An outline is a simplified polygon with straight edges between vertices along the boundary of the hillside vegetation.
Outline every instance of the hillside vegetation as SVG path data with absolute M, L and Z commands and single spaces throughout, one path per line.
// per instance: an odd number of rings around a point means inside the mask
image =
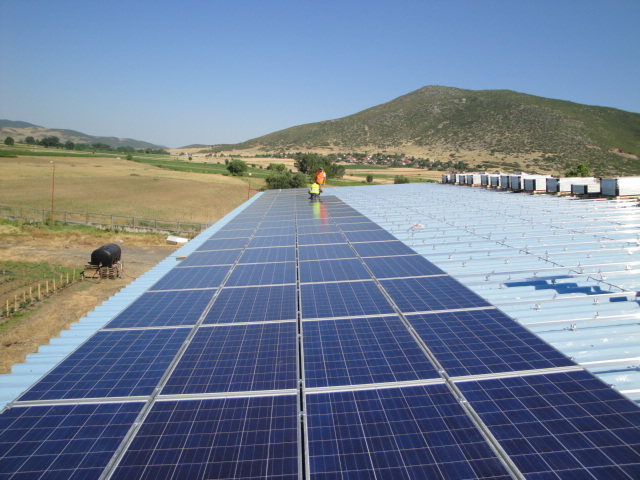
M 478 91 L 436 86 L 428 86 L 386 103 L 343 118 L 293 127 L 232 146 L 225 146 L 228 150 L 256 148 L 266 151 L 301 151 L 326 148 L 341 152 L 374 151 L 400 151 L 422 147 L 427 155 L 430 149 L 456 151 L 481 151 L 495 157 L 521 155 L 527 156 L 529 165 L 539 171 L 561 171 L 578 162 L 584 162 L 601 175 L 640 174 L 640 114 L 610 108 L 584 105 L 534 96 L 507 90 L 492 90 Z

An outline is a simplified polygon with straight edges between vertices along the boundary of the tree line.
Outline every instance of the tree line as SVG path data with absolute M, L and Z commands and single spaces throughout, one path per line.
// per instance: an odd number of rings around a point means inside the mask
M 129 146 L 123 146 L 115 147 L 101 142 L 87 143 L 78 143 L 68 140 L 64 143 L 56 136 L 48 136 L 41 139 L 36 139 L 32 136 L 27 136 L 23 142 L 29 145 L 33 145 L 42 146 L 46 148 L 63 148 L 67 150 L 117 153 L 134 154 L 132 153 L 169 155 L 169 152 L 161 148 L 156 149 L 152 148 L 136 149 Z M 11 137 L 5 137 L 4 145 L 13 146 L 16 141 Z

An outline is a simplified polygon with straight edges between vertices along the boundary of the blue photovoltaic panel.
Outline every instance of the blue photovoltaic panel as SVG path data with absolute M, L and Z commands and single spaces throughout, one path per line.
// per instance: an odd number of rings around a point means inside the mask
M 497 309 L 489 309 L 414 315 L 406 315 L 409 322 L 445 370 L 449 376 L 476 375 L 534 369 L 573 366 L 573 362 L 558 351 Z
M 313 394 L 306 395 L 309 454 L 309 467 L 312 479 L 344 478 L 425 479 L 457 480 L 462 479 L 479 479 L 506 480 L 511 478 L 484 438 L 468 417 L 458 401 L 442 383 L 426 386 Z
M 160 292 L 146 292 L 104 327 L 106 328 L 126 328 L 194 325 L 212 298 L 216 290 L 186 290 L 182 291 Z
M 225 286 L 239 286 L 260 285 L 281 284 L 296 283 L 296 262 L 283 262 L 281 263 L 242 264 L 236 266 L 226 283 Z
M 142 480 L 225 479 L 243 480 L 251 479 L 298 480 L 298 400 L 296 395 L 156 402 L 111 478 L 115 480 Z
M 355 224 L 356 223 L 360 224 L 365 223 L 372 223 L 370 219 L 363 215 L 355 211 L 337 212 L 331 211 L 331 215 L 334 222 L 339 225 Z
M 295 246 L 295 235 L 279 235 L 277 236 L 270 236 L 255 237 L 251 240 L 247 246 L 247 248 L 274 247 L 285 246 Z
M 333 260 L 311 261 L 300 262 L 299 266 L 300 276 L 301 283 L 353 280 L 371 279 L 371 276 L 362 264 L 360 259 L 356 258 L 346 258 L 348 259 Z
M 115 397 L 126 396 L 151 395 L 189 333 L 190 328 L 174 329 L 99 331 L 20 397 L 21 401 L 52 399 Z
M 270 323 L 211 327 L 199 329 L 187 348 L 163 389 L 161 394 L 181 394 L 293 389 L 298 387 L 297 356 L 297 326 L 295 322 Z
M 373 281 L 364 281 L 360 282 L 346 282 L 315 284 L 301 284 L 302 309 L 302 318 L 337 318 L 349 316 L 376 315 L 394 313 L 394 309 L 377 287 Z
M 24 479 L 29 478 L 78 480 L 99 477 L 134 422 L 145 403 L 131 403 L 113 404 L 89 404 L 24 407 L 15 407 L 5 411 L 0 416 L 0 476 L 5 479 Z
M 395 241 L 398 239 L 385 230 L 366 230 L 362 231 L 347 231 L 343 233 L 350 242 L 362 242 L 385 241 Z
M 396 316 L 335 320 L 307 321 L 303 323 L 305 377 L 306 388 L 418 380 L 430 378 L 440 378 L 438 373 L 400 319 Z
M 385 256 L 400 255 L 414 255 L 417 253 L 402 242 L 398 241 L 383 241 L 381 242 L 353 243 L 353 246 L 357 252 L 362 257 Z
M 288 235 L 295 235 L 295 228 L 293 225 L 289 227 L 272 227 L 260 228 L 256 229 L 255 235 L 256 237 L 265 236 Z
M 298 245 L 315 245 L 337 243 L 344 243 L 346 238 L 340 233 L 321 233 L 317 234 L 308 234 L 298 235 Z
M 255 228 L 251 227 L 252 228 L 240 229 L 236 229 L 222 230 L 215 233 L 212 237 L 212 239 L 231 239 L 244 237 L 245 238 L 249 237 L 254 234 Z
M 640 479 L 640 410 L 633 403 L 585 371 L 571 372 L 456 383 L 464 395 L 516 465 L 527 478 L 564 479 Z
M 490 306 L 490 304 L 452 278 L 447 276 L 440 277 L 430 277 L 382 280 L 380 282 L 397 306 L 404 312 L 412 312 L 469 308 Z
M 430 262 L 420 255 L 407 255 L 403 256 L 381 257 L 372 257 L 366 258 L 363 260 L 376 278 L 386 278 L 433 275 L 440 275 L 445 273 L 442 270 Z
M 318 245 L 300 246 L 298 249 L 299 261 L 313 260 L 328 260 L 340 258 L 355 258 L 356 254 L 348 243 L 337 243 L 335 244 L 324 244 Z
M 219 323 L 254 322 L 258 321 L 287 320 L 297 318 L 297 304 L 296 285 L 286 285 L 282 286 L 249 287 L 241 288 L 223 288 L 205 318 L 204 323 L 210 324 Z
M 240 221 L 238 220 L 232 220 L 228 223 L 219 229 L 214 235 L 217 236 L 218 233 L 225 233 L 229 232 L 233 234 L 239 231 L 244 231 L 242 236 L 250 236 L 251 234 L 247 234 L 246 231 L 252 232 L 255 228 L 259 221 L 259 217 L 258 219 L 249 221 L 249 220 Z M 225 236 L 219 238 L 230 238 Z
M 198 288 L 214 288 L 219 286 L 232 267 L 227 265 L 225 266 L 218 266 L 196 267 L 173 268 L 163 277 L 150 288 L 150 290 L 184 290 Z
M 245 247 L 249 240 L 248 237 L 235 238 L 227 239 L 218 239 L 214 238 L 204 241 L 202 245 L 195 250 L 198 251 L 209 251 L 213 250 L 234 249 L 240 249 Z
M 369 222 L 358 223 L 340 224 L 339 227 L 343 232 L 356 231 L 377 231 L 382 228 L 377 224 L 369 221 Z
M 239 257 L 242 252 L 242 249 L 232 249 L 230 250 L 204 251 L 196 251 L 191 254 L 185 259 L 178 264 L 178 267 L 197 266 L 208 266 L 233 264 Z
M 238 263 L 255 263 L 278 262 L 296 261 L 296 250 L 294 246 L 288 247 L 255 248 L 245 250 Z
M 328 223 L 324 224 L 318 225 L 298 226 L 297 231 L 298 235 L 322 234 L 333 233 L 340 233 L 340 230 L 332 223 Z
M 261 229 L 264 228 L 290 228 L 295 227 L 295 220 L 291 218 L 284 220 L 270 220 L 266 219 L 262 221 L 259 225 Z

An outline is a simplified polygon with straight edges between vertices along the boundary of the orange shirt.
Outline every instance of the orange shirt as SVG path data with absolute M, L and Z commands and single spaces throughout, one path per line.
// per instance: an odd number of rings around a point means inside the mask
M 317 182 L 320 186 L 321 185 L 325 184 L 326 180 L 326 172 L 322 171 L 318 171 L 316 174 L 316 184 Z

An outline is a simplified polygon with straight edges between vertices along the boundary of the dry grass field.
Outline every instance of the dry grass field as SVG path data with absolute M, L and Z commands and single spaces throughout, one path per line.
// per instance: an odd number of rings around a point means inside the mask
M 94 213 L 162 220 L 173 220 L 204 223 L 217 220 L 247 199 L 247 181 L 239 178 L 166 170 L 121 159 L 105 158 L 21 156 L 17 158 L 0 158 L 1 185 L 0 192 L 0 203 L 14 207 L 26 207 L 50 210 L 53 189 L 54 209 L 61 212 Z M 55 177 L 52 183 L 54 165 L 50 162 L 55 162 Z M 259 188 L 256 181 L 253 188 Z

